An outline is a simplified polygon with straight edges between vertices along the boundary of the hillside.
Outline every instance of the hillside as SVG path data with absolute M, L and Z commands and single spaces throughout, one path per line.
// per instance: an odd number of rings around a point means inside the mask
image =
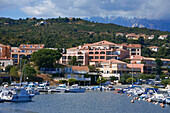
M 157 30 L 153 30 L 144 28 L 130 28 L 117 25 L 113 24 L 107 24 L 97 23 L 86 21 L 85 20 L 72 18 L 73 19 L 63 18 L 59 18 L 45 19 L 47 20 L 41 19 L 34 19 L 36 18 L 30 19 L 22 19 L 16 20 L 8 18 L 0 18 L 0 43 L 4 44 L 8 44 L 12 46 L 18 46 L 23 43 L 27 43 L 34 44 L 38 43 L 45 44 L 45 47 L 70 48 L 69 47 L 77 46 L 81 44 L 87 43 L 91 43 L 99 41 L 104 40 L 110 41 L 116 43 L 139 43 L 138 41 L 130 40 L 128 40 L 124 37 L 115 37 L 115 33 L 119 32 L 126 33 L 143 33 L 148 35 L 152 35 L 153 34 L 157 37 L 160 35 L 167 34 L 165 35 L 170 35 L 170 32 L 165 32 Z M 168 43 L 169 45 L 169 40 L 148 40 L 144 42 L 146 46 L 150 45 L 154 45 L 161 46 L 164 44 Z M 43 21 L 47 22 L 43 24 L 37 23 Z

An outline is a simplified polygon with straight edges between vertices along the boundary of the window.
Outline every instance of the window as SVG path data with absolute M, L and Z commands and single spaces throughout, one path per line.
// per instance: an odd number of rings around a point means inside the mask
M 14 52 L 17 52 L 17 50 L 14 50 Z
M 89 56 L 89 59 L 93 59 L 93 56 Z
M 85 57 L 81 56 L 78 56 L 78 59 L 83 59 Z
M 62 59 L 66 59 L 66 56 L 63 56 Z
M 29 50 L 30 53 L 32 53 L 32 50 Z
M 27 51 L 23 50 L 21 50 L 22 53 L 23 51 L 23 53 Z
M 16 54 L 12 54 L 12 58 L 18 58 L 18 55 Z
M 30 46 L 31 49 L 33 46 Z
M 100 56 L 100 59 L 105 59 L 105 56 Z
M 136 50 L 139 51 L 139 49 Z
M 105 54 L 105 52 L 103 51 L 101 52 L 99 53 L 101 54 Z
M 89 52 L 89 54 L 93 54 L 93 52 Z
M 136 54 L 139 55 L 139 53 Z
M 22 47 L 25 48 L 25 46 Z
M 117 67 L 121 68 L 123 66 L 120 65 Z
M 95 56 L 95 59 L 99 59 L 99 57 L 97 56 Z
M 99 54 L 99 52 L 95 52 L 95 54 Z
M 69 56 L 68 55 L 68 59 L 71 59 L 73 57 Z

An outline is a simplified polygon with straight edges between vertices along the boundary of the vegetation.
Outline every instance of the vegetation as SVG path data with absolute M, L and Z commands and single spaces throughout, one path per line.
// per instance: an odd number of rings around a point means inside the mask
M 69 83 L 70 85 L 70 83 L 73 84 L 79 80 L 72 78 L 71 77 L 68 81 Z
M 111 78 L 111 82 L 115 82 L 113 81 L 118 80 L 118 77 L 113 76 L 109 77 Z
M 155 60 L 156 64 L 156 73 L 157 75 L 161 75 L 162 72 L 161 67 L 163 65 L 163 61 L 162 63 L 161 59 L 158 58 Z
M 163 84 L 164 84 L 164 86 L 170 85 L 170 79 L 166 79 L 160 82 Z
M 107 82 L 105 81 L 107 80 L 103 77 L 101 77 L 97 79 L 97 83 L 100 84 Z
M 132 77 L 128 78 L 126 80 L 127 83 L 132 83 Z M 133 78 L 133 83 L 136 82 L 136 79 Z
M 13 77 L 18 77 L 18 74 L 17 69 L 14 65 L 10 70 L 10 75 L 15 76 Z
M 5 70 L 8 74 L 10 71 L 10 70 L 13 66 L 14 65 L 9 65 L 5 67 Z
M 57 51 L 49 49 L 42 49 L 38 50 L 37 52 L 35 52 L 31 55 L 31 59 L 37 66 L 47 68 L 53 68 L 55 66 L 56 62 L 56 60 L 59 60 L 61 56 L 61 54 Z
M 67 80 L 59 80 L 59 83 L 63 84 L 67 83 Z
M 72 60 L 68 63 L 69 65 L 78 66 L 78 62 L 76 56 L 74 56 L 70 59 Z

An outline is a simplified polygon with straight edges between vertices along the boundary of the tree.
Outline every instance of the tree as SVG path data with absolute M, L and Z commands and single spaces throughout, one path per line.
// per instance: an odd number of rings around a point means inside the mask
M 67 81 L 72 84 L 73 84 L 79 80 L 72 78 L 71 78 Z
M 141 35 L 138 39 L 138 43 L 142 45 L 144 45 L 144 39 Z
M 33 67 L 27 66 L 23 69 L 23 74 L 27 76 L 24 77 L 27 77 L 36 76 L 36 71 Z
M 156 74 L 159 75 L 160 75 L 162 70 L 161 69 L 162 64 L 163 66 L 163 61 L 162 63 L 161 59 L 158 58 L 155 60 L 156 64 Z
M 112 76 L 110 77 L 112 82 L 115 82 L 113 81 L 118 80 L 118 77 Z
M 163 86 L 167 86 L 168 83 L 170 86 L 170 79 L 166 79 L 160 82 L 163 84 L 165 85 Z
M 67 80 L 59 80 L 59 83 L 63 84 L 67 83 Z
M 96 70 L 96 68 L 94 66 L 90 65 L 88 65 L 89 71 L 91 72 L 95 72 Z
M 97 80 L 98 85 L 99 84 L 101 84 L 106 82 L 106 79 L 103 77 L 99 78 Z
M 72 60 L 68 63 L 69 65 L 78 66 L 78 64 L 76 56 L 74 56 L 70 59 Z
M 38 50 L 38 51 L 33 53 L 31 56 L 32 61 L 38 66 L 41 67 L 49 68 L 53 68 L 55 65 L 57 59 L 58 61 L 61 57 L 62 56 L 61 53 L 57 52 L 59 51 L 48 49 L 42 49 Z
M 13 66 L 14 65 L 9 65 L 5 67 L 5 71 L 8 72 L 10 72 L 10 70 Z
M 132 77 L 128 78 L 126 80 L 127 83 L 132 83 Z M 137 82 L 136 81 L 133 77 L 133 82 Z
M 15 76 L 13 77 L 18 77 L 18 74 L 17 69 L 14 65 L 10 70 L 10 75 Z

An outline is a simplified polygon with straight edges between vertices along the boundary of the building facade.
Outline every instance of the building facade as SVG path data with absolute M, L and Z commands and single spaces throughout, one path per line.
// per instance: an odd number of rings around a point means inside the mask
M 11 50 L 11 56 L 14 60 L 14 64 L 18 64 L 20 60 L 23 56 L 28 56 L 26 57 L 31 58 L 31 54 L 34 52 L 40 50 L 38 49 L 43 49 L 44 48 L 44 44 L 22 44 L 18 47 L 12 47 Z
M 92 44 L 84 44 L 83 46 L 73 47 L 75 48 L 70 48 L 66 50 L 66 54 L 63 54 L 61 60 L 60 58 L 60 63 L 68 64 L 72 57 L 75 56 L 76 56 L 79 63 L 79 65 L 89 65 L 91 63 L 99 63 L 103 61 L 105 61 L 111 59 L 116 59 L 121 60 L 125 58 L 129 57 L 129 51 L 123 48 L 126 48 L 124 44 L 122 45 L 118 45 L 114 43 L 109 42 L 104 40 L 104 41 L 97 42 Z
M 141 45 L 139 44 L 130 44 L 128 45 L 127 46 L 127 50 L 129 51 L 129 55 L 132 56 L 137 56 L 135 55 L 141 56 Z
M 11 46 L 0 44 L 0 58 L 10 58 L 11 56 L 10 52 L 11 48 Z

